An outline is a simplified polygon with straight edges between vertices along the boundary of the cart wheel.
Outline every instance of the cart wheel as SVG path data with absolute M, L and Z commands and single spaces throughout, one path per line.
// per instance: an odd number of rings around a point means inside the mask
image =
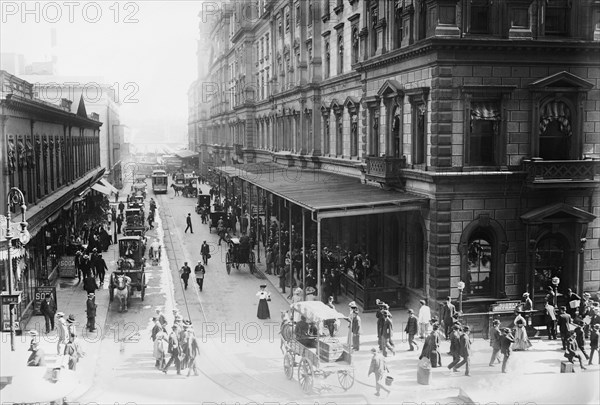
M 304 357 L 303 357 L 299 365 L 298 370 L 298 377 L 299 383 L 304 393 L 308 394 L 312 392 L 314 379 L 313 368 L 312 364 Z
M 352 387 L 354 383 L 355 379 L 354 374 L 354 370 L 350 368 L 349 369 L 339 370 L 337 373 L 339 382 L 341 387 L 346 391 Z
M 141 285 L 141 300 L 144 301 L 146 285 L 145 280 L 145 274 L 142 274 Z
M 293 372 L 294 360 L 293 355 L 291 355 L 288 351 L 284 356 L 284 371 L 285 375 L 288 380 L 292 380 L 293 378 Z

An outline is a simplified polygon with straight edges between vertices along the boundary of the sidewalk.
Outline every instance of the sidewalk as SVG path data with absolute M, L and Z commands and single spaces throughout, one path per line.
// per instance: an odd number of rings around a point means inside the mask
M 431 370 L 430 386 L 417 384 L 417 365 L 424 340 L 415 339 L 419 346 L 417 351 L 408 351 L 408 337 L 404 331 L 408 316 L 407 309 L 391 310 L 394 327 L 394 339 L 396 354 L 385 359 L 394 381 L 390 387 L 391 391 L 389 395 L 382 389 L 380 398 L 375 396 L 374 376 L 367 376 L 372 355 L 370 349 L 377 346 L 376 323 L 376 312 L 361 313 L 361 350 L 352 354 L 355 368 L 355 387 L 359 386 L 371 403 L 485 403 L 510 404 L 533 401 L 539 404 L 586 403 L 598 403 L 600 399 L 600 367 L 595 363 L 584 371 L 576 367 L 576 372 L 571 374 L 560 374 L 560 364 L 564 359 L 560 341 L 532 340 L 533 347 L 526 352 L 514 352 L 509 361 L 508 374 L 501 374 L 500 365 L 491 368 L 488 364 L 491 354 L 490 342 L 478 336 L 471 336 L 472 344 L 471 377 L 464 376 L 464 367 L 455 374 L 445 367 L 452 361 L 451 356 L 446 354 L 449 350 L 449 342 L 441 341 L 442 367 Z M 286 287 L 285 294 L 280 291 L 278 276 L 265 274 L 264 252 L 261 244 L 261 263 L 256 263 L 259 274 L 270 282 L 270 292 L 277 292 L 289 302 L 290 289 Z M 335 308 L 343 314 L 348 314 L 350 298 L 340 294 Z M 544 386 L 548 387 L 569 386 L 568 392 L 561 393 L 554 390 L 530 389 Z M 345 338 L 347 330 L 343 322 L 338 337 Z M 419 308 L 413 308 L 417 314 Z
M 83 290 L 83 281 L 78 284 L 78 278 L 59 278 L 56 285 L 57 303 L 57 311 L 65 313 L 65 318 L 72 314 L 75 318 L 79 342 L 85 354 L 78 364 L 66 396 L 70 398 L 78 397 L 90 389 L 94 381 L 96 365 L 101 355 L 100 351 L 102 339 L 111 334 L 111 330 L 104 330 L 109 307 L 109 292 L 107 288 L 110 274 L 116 267 L 116 262 L 118 258 L 118 244 L 111 244 L 106 252 L 101 252 L 108 268 L 104 283 L 96 293 L 97 314 L 96 319 L 96 332 L 88 332 L 86 328 L 87 319 L 86 308 L 87 292 Z M 30 354 L 28 350 L 31 339 L 28 331 L 37 331 L 41 347 L 44 351 L 47 368 L 52 369 L 60 360 L 57 354 L 57 334 L 56 329 L 49 334 L 45 334 L 45 321 L 42 315 L 34 315 L 24 327 L 22 335 L 15 337 L 15 352 L 10 351 L 10 333 L 2 333 L 2 338 L 0 344 L 0 351 L 2 355 L 2 377 L 13 374 L 16 378 L 25 377 L 18 374 L 24 372 L 30 375 L 31 369 L 23 368 L 19 365 L 25 365 Z M 35 390 L 37 383 L 27 376 L 30 383 L 29 387 Z M 57 398 L 46 398 L 41 402 L 46 402 Z M 125 196 L 120 196 L 120 201 L 125 200 Z

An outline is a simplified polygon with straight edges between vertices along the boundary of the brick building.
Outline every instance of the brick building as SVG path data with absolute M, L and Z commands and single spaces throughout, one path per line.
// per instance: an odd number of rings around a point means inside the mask
M 88 204 L 90 188 L 103 177 L 105 169 L 100 167 L 100 152 L 99 135 L 101 124 L 96 113 L 88 116 L 83 98 L 79 101 L 77 113 L 70 112 L 70 105 L 57 106 L 34 97 L 34 85 L 4 71 L 0 71 L 0 169 L 0 214 L 7 214 L 7 203 L 10 188 L 16 187 L 24 194 L 26 208 L 25 219 L 31 238 L 25 246 L 14 237 L 21 234 L 21 211 L 18 207 L 11 214 L 10 228 L 14 238 L 11 243 L 10 267 L 8 264 L 8 243 L 5 238 L 7 222 L 4 216 L 0 224 L 0 290 L 5 294 L 12 288 L 12 293 L 19 292 L 21 299 L 16 308 L 17 329 L 21 329 L 24 319 L 32 315 L 35 287 L 54 285 L 58 276 L 59 247 L 66 243 L 64 239 L 58 240 L 60 235 L 54 231 L 55 223 L 65 226 Z M 10 327 L 8 305 L 2 305 L 0 313 L 2 322 L 1 329 L 6 332 Z
M 324 216 L 323 237 L 342 248 L 367 251 L 382 274 L 375 286 L 353 285 L 352 292 L 365 308 L 373 307 L 374 298 L 395 291 L 386 299 L 399 305 L 426 297 L 433 306 L 448 297 L 458 298 L 458 281 L 464 281 L 464 312 L 487 311 L 492 302 L 518 298 L 528 290 L 539 306 L 551 277 L 559 276 L 562 288 L 596 292 L 600 287 L 600 202 L 598 191 L 600 151 L 600 3 L 596 1 L 530 0 L 487 1 L 447 0 L 380 0 L 260 1 L 224 2 L 218 13 L 208 10 L 200 13 L 201 43 L 211 50 L 199 54 L 198 61 L 207 71 L 191 87 L 190 111 L 209 110 L 205 117 L 195 116 L 189 135 L 200 154 L 203 173 L 221 167 L 225 177 L 242 178 L 244 184 L 277 196 L 317 216 L 325 209 L 299 197 L 294 200 L 287 189 L 275 190 L 272 182 L 258 176 L 260 165 L 275 173 L 278 165 L 301 173 L 321 173 L 353 179 L 357 197 L 372 189 L 373 205 L 354 201 L 361 210 L 348 215 L 352 201 L 339 202 L 343 213 Z M 381 192 L 389 192 L 394 202 L 384 207 Z M 314 191 L 337 203 L 324 187 Z

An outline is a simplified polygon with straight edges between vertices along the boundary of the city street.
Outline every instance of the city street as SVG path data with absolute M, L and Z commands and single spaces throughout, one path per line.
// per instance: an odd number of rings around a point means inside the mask
M 568 396 L 574 404 L 589 403 L 600 397 L 596 382 L 600 375 L 599 367 L 595 366 L 571 376 L 559 373 L 562 351 L 558 350 L 561 343 L 536 340 L 531 351 L 512 354 L 509 375 L 501 375 L 499 369 L 486 366 L 490 351 L 488 341 L 474 336 L 474 357 L 472 377 L 449 373 L 445 367 L 433 370 L 431 385 L 425 386 L 416 383 L 417 354 L 404 351 L 408 346 L 403 330 L 406 316 L 402 311 L 393 311 L 396 326 L 398 354 L 388 359 L 388 365 L 395 379 L 389 396 L 375 397 L 372 377 L 367 377 L 370 354 L 369 349 L 376 345 L 374 312 L 361 314 L 363 321 L 362 350 L 355 353 L 356 383 L 347 393 L 340 388 L 335 375 L 315 381 L 315 393 L 307 396 L 301 391 L 296 374 L 291 382 L 283 374 L 283 357 L 280 350 L 279 313 L 286 308 L 285 296 L 261 273 L 253 275 L 245 268 L 233 269 L 229 276 L 225 270 L 224 250 L 218 246 L 216 232 L 210 233 L 194 210 L 195 199 L 177 196 L 170 189 L 168 194 L 156 196 L 161 221 L 148 235 L 163 240 L 168 259 L 164 255 L 160 266 L 147 267 L 148 287 L 145 302 L 135 298 L 128 313 L 119 313 L 113 308 L 109 309 L 98 363 L 94 383 L 85 394 L 75 400 L 81 403 L 95 402 L 104 404 L 134 402 L 139 404 L 216 402 L 221 403 L 259 403 L 274 402 L 362 404 L 367 403 L 389 404 L 403 402 L 426 403 L 481 403 L 491 400 L 498 403 L 532 402 L 560 404 L 568 398 L 557 394 L 547 395 L 542 391 L 531 392 L 529 387 L 540 384 L 569 382 L 571 388 Z M 170 323 L 172 308 L 178 308 L 186 320 L 190 319 L 201 343 L 200 376 L 177 375 L 173 366 L 166 376 L 154 368 L 149 320 L 157 307 L 163 309 Z M 199 245 L 205 240 L 210 244 L 212 257 L 209 261 L 203 290 L 200 294 L 192 276 L 186 291 L 178 271 L 186 260 L 192 269 L 199 257 Z M 267 281 L 272 296 L 270 321 L 260 321 L 256 316 L 258 285 Z M 183 233 L 187 212 L 192 212 L 194 234 Z M 121 345 L 114 340 L 125 338 L 135 333 L 140 333 L 140 339 Z M 442 352 L 447 352 L 448 343 L 442 343 Z M 450 361 L 449 356 L 443 355 L 443 365 Z M 512 386 L 508 392 L 499 387 Z M 495 390 L 494 397 L 489 396 L 490 390 Z M 346 311 L 340 303 L 339 310 Z
M 600 405 L 600 0 L 158 0 L 65 2 L 0 0 L 0 395 L 0 405 L 193 405 L 197 404 L 574 405 Z M 176 368 L 196 355 L 194 367 Z M 198 265 L 210 254 L 205 270 Z

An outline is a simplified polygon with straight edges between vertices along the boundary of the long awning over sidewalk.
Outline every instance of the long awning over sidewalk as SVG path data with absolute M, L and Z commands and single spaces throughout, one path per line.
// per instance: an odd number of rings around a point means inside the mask
M 428 199 L 411 193 L 385 190 L 361 183 L 359 179 L 326 171 L 293 167 L 286 167 L 270 162 L 230 166 L 214 167 L 216 172 L 230 178 L 237 177 L 312 212 L 314 219 L 375 214 L 413 210 L 417 210 L 424 206 L 428 203 Z

